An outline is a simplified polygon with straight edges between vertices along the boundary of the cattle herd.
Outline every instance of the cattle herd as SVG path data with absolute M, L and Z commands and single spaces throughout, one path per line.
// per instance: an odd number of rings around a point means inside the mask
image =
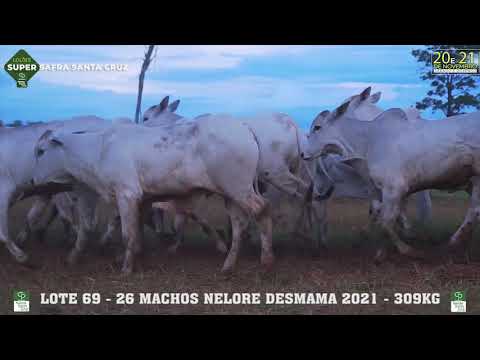
M 73 265 L 86 247 L 89 233 L 98 226 L 98 209 L 100 203 L 109 205 L 107 227 L 100 240 L 102 246 L 109 242 L 115 229 L 120 228 L 124 247 L 122 272 L 133 272 L 136 257 L 142 250 L 143 225 L 149 225 L 161 233 L 164 212 L 172 213 L 176 240 L 168 251 L 175 252 L 181 244 L 186 223 L 189 219 L 198 223 L 218 250 L 227 255 L 221 271 L 232 271 L 236 263 L 243 235 L 248 230 L 255 229 L 261 243 L 261 264 L 269 268 L 275 262 L 272 247 L 272 207 L 283 196 L 300 201 L 304 209 L 296 223 L 308 222 L 317 246 L 326 242 L 326 216 L 328 200 L 346 197 L 370 200 L 369 231 L 382 233 L 400 253 L 415 256 L 422 254 L 404 239 L 414 237 L 405 209 L 409 196 L 415 194 L 418 215 L 422 221 L 431 217 L 430 189 L 467 190 L 472 200 L 463 223 L 451 238 L 449 245 L 456 245 L 471 236 L 480 213 L 480 111 L 437 121 L 426 121 L 413 109 L 391 109 L 384 111 L 376 105 L 382 95 L 367 89 L 349 98 L 333 111 L 324 110 L 314 119 L 308 132 L 302 131 L 290 116 L 278 113 L 239 118 L 224 114 L 204 114 L 190 120 L 175 113 L 180 101 L 169 103 L 168 97 L 146 111 L 140 125 L 126 119 L 106 120 L 93 115 L 21 127 L 0 129 L 0 240 L 19 263 L 31 265 L 31 257 L 22 248 L 28 239 L 40 236 L 57 214 L 65 224 L 66 237 L 74 240 L 67 261 Z M 223 198 L 230 229 L 222 237 L 194 207 L 198 200 L 207 201 L 213 193 Z M 35 197 L 22 230 L 14 241 L 9 235 L 8 220 L 9 209 L 15 202 L 28 197 Z M 387 257 L 388 244 L 376 250 L 375 261 L 381 261 Z

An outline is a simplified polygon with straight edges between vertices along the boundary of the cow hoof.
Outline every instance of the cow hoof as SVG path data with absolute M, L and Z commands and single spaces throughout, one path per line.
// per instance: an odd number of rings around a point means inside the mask
M 132 274 L 134 269 L 134 266 L 132 262 L 128 261 L 124 261 L 124 262 L 121 269 L 122 275 L 127 276 Z
M 459 246 L 462 242 L 459 236 L 455 236 L 455 235 L 451 237 L 449 242 L 448 243 L 448 247 L 451 248 L 455 248 Z
M 267 269 L 271 269 L 273 266 L 275 259 L 272 253 L 267 255 L 262 255 L 261 258 L 261 263 L 263 267 Z
M 24 230 L 21 232 L 20 232 L 15 241 L 16 244 L 20 246 L 21 246 L 27 241 L 28 235 L 26 231 Z
M 178 250 L 178 245 L 174 244 L 174 245 L 169 246 L 167 250 L 167 253 L 170 255 L 176 255 Z
M 38 269 L 40 268 L 40 264 L 34 261 L 27 257 L 27 259 L 20 263 L 23 266 L 29 269 L 34 270 Z
M 218 242 L 216 245 L 216 247 L 217 251 L 221 253 L 222 254 L 226 254 L 228 251 L 228 249 L 224 242 Z
M 123 277 L 127 277 L 130 276 L 133 272 L 133 268 L 129 267 L 122 267 L 121 272 L 121 274 L 119 274 Z
M 383 263 L 386 259 L 388 254 L 387 255 L 387 250 L 384 248 L 382 248 L 377 250 L 375 255 L 374 260 L 375 265 L 379 265 Z
M 234 271 L 234 266 L 232 265 L 228 265 L 224 264 L 221 270 L 221 274 L 227 276 L 228 276 L 232 275 Z
M 66 262 L 68 266 L 72 266 L 77 264 L 78 263 L 78 259 L 79 257 L 77 253 L 70 253 L 67 258 Z

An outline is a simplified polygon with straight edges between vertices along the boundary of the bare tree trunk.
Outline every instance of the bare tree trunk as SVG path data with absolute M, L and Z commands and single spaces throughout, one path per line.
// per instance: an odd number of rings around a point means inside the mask
M 145 74 L 148 69 L 149 66 L 152 59 L 152 55 L 155 45 L 149 45 L 144 58 L 141 70 L 139 77 L 139 82 L 137 98 L 137 102 L 135 116 L 135 123 L 139 123 L 139 119 L 141 110 L 141 103 L 142 99 L 143 89 Z

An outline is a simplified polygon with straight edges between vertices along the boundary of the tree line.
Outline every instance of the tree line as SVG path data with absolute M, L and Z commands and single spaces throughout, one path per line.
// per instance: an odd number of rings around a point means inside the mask
M 32 125 L 44 123 L 43 121 L 25 122 L 24 122 L 20 120 L 16 120 L 12 122 L 8 123 L 6 123 L 2 120 L 0 120 L 0 127 L 21 127 L 23 126 Z

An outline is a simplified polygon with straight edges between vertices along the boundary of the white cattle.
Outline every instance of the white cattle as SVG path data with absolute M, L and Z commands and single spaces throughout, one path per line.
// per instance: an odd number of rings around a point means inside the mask
M 259 180 L 272 185 L 286 193 L 302 198 L 308 186 L 298 175 L 301 161 L 300 150 L 300 132 L 294 120 L 286 114 L 278 113 L 271 113 L 239 118 L 238 120 L 248 125 L 254 133 L 260 147 L 260 165 L 258 175 Z M 143 115 L 143 125 L 150 127 L 170 125 L 186 121 L 186 119 L 174 113 L 179 104 L 179 99 L 168 106 L 169 97 L 167 96 L 158 105 L 150 107 Z M 196 118 L 197 120 L 210 114 L 206 114 Z
M 369 185 L 369 189 L 374 199 L 381 202 L 379 221 L 382 227 L 388 234 L 399 251 L 404 254 L 417 255 L 416 251 L 401 240 L 395 228 L 405 200 L 408 195 L 427 189 L 449 189 L 464 185 L 470 180 L 473 184 L 471 206 L 461 227 L 453 236 L 450 243 L 455 244 L 471 233 L 480 211 L 480 123 L 480 112 L 452 117 L 452 121 L 424 121 L 410 122 L 402 109 L 391 109 L 382 113 L 372 121 L 359 121 L 353 114 L 352 110 L 358 107 L 361 101 L 360 97 L 354 97 L 326 116 L 317 119 L 312 129 L 304 156 L 309 159 L 325 153 L 337 153 L 344 157 L 342 161 L 354 167 Z M 377 251 L 377 259 L 383 258 L 386 254 L 385 249 Z
M 47 205 L 49 196 L 61 190 L 73 190 L 69 187 L 65 187 L 58 184 L 44 184 L 38 187 L 31 184 L 36 160 L 34 151 L 37 140 L 46 130 L 64 128 L 73 131 L 80 126 L 84 128 L 98 128 L 106 124 L 103 120 L 93 116 L 77 117 L 63 121 L 55 121 L 44 124 L 31 125 L 17 128 L 0 128 L 0 242 L 4 243 L 11 254 L 21 263 L 27 263 L 28 255 L 9 238 L 8 219 L 9 208 L 17 201 L 31 196 L 42 195 L 40 202 Z M 81 224 L 82 231 L 78 236 L 84 238 L 87 224 Z M 82 201 L 81 208 L 85 209 L 89 206 Z M 21 145 L 21 151 L 18 150 Z
M 293 119 L 284 114 L 275 113 L 242 118 L 236 120 L 246 124 L 251 128 L 260 146 L 260 162 L 258 172 L 258 182 L 277 188 L 283 193 L 298 197 L 302 199 L 312 179 L 303 179 L 299 176 L 300 166 L 302 161 L 300 155 L 300 138 L 301 134 Z M 148 127 L 171 126 L 188 122 L 193 123 L 211 115 L 205 114 L 197 117 L 192 120 L 187 119 L 175 113 L 180 101 L 176 100 L 170 104 L 168 95 L 157 105 L 150 107 L 143 115 L 143 125 Z M 218 250 L 224 252 L 227 248 L 207 221 L 193 212 L 194 206 L 183 201 L 182 205 L 178 204 L 164 205 L 166 209 L 175 209 L 182 215 L 174 220 L 178 240 L 169 248 L 170 253 L 176 251 L 183 235 L 183 228 L 188 217 L 194 219 L 208 235 L 213 236 Z M 271 198 L 267 192 L 266 197 L 275 203 L 281 197 L 275 196 Z M 110 231 L 114 226 L 109 226 Z
M 374 119 L 385 110 L 376 105 L 381 97 L 381 91 L 371 95 L 371 87 L 367 87 L 359 96 L 359 101 L 356 108 L 352 110 L 355 118 L 362 121 L 370 121 Z M 424 223 L 431 220 L 432 208 L 430 193 L 427 189 L 426 191 L 419 192 L 415 194 L 416 201 L 417 215 L 419 221 Z M 419 111 L 415 108 L 410 107 L 403 110 L 407 116 L 407 120 L 412 123 L 415 123 L 419 121 L 427 121 L 421 118 Z M 349 101 L 353 99 L 353 97 L 346 100 Z
M 204 217 L 194 211 L 198 201 L 203 197 L 197 196 L 192 199 L 172 200 L 165 202 L 158 202 L 154 203 L 146 218 L 148 224 L 158 233 L 163 233 L 164 212 L 168 212 L 172 214 L 174 219 L 175 242 L 168 248 L 168 252 L 173 254 L 177 251 L 183 241 L 185 228 L 188 220 L 191 219 L 200 225 L 202 229 L 215 243 L 216 248 L 220 253 L 224 254 L 228 252 L 227 247 L 214 228 L 206 221 Z M 144 114 L 143 118 L 144 124 L 149 127 L 156 126 L 175 125 L 178 120 L 181 120 L 181 126 L 190 120 L 175 114 L 180 101 L 178 100 L 169 104 L 169 98 L 167 95 L 158 105 L 150 107 Z M 113 209 L 107 220 L 107 228 L 100 241 L 101 247 L 104 247 L 112 238 L 114 231 L 120 227 L 120 219 L 117 209 Z M 128 120 L 121 119 L 120 123 L 128 123 Z M 152 120 L 147 123 L 144 122 L 148 120 Z
M 34 184 L 81 182 L 93 189 L 106 201 L 117 205 L 121 219 L 122 235 L 126 243 L 125 257 L 122 270 L 127 273 L 133 270 L 135 254 L 141 250 L 140 231 L 140 217 L 144 207 L 150 207 L 153 202 L 189 198 L 205 193 L 216 193 L 224 197 L 233 227 L 232 245 L 222 270 L 229 271 L 233 269 L 238 255 L 241 234 L 251 216 L 258 222 L 261 234 L 262 246 L 261 263 L 269 266 L 274 261 L 271 246 L 271 222 L 267 201 L 255 192 L 253 185 L 255 181 L 259 162 L 259 151 L 258 144 L 251 130 L 245 125 L 226 116 L 205 116 L 200 121 L 167 127 L 144 128 L 135 125 L 117 124 L 106 131 L 64 132 L 44 132 L 37 144 L 37 161 Z M 227 167 L 220 164 L 236 164 Z
M 352 103 L 351 100 L 355 99 L 359 100 L 355 104 L 355 108 L 349 109 L 352 113 L 353 117 L 361 121 L 371 121 L 384 111 L 375 104 L 380 100 L 381 92 L 370 95 L 371 91 L 371 87 L 367 87 L 363 92 L 358 95 L 353 96 L 347 99 L 344 103 Z M 432 206 L 430 192 L 426 190 L 415 194 L 417 215 L 419 221 L 424 223 L 431 220 Z M 408 108 L 404 110 L 407 116 L 407 120 L 412 123 L 425 120 L 421 118 L 417 109 L 413 108 Z M 348 171 L 346 164 L 340 165 L 339 171 L 346 170 L 345 179 L 356 181 L 351 171 Z M 317 122 L 321 121 L 321 118 L 329 115 L 330 111 L 322 111 L 312 123 L 310 130 L 311 132 Z M 404 213 L 402 211 L 402 217 L 405 221 L 406 227 L 411 228 Z M 360 198 L 364 198 L 362 193 L 365 191 L 359 191 Z M 359 189 L 355 184 L 352 184 L 353 188 Z M 342 191 L 346 191 L 345 187 L 344 185 Z M 348 182 L 349 181 L 344 181 L 345 186 Z M 337 195 L 338 191 L 333 194 Z M 323 174 L 319 174 L 320 178 Z

